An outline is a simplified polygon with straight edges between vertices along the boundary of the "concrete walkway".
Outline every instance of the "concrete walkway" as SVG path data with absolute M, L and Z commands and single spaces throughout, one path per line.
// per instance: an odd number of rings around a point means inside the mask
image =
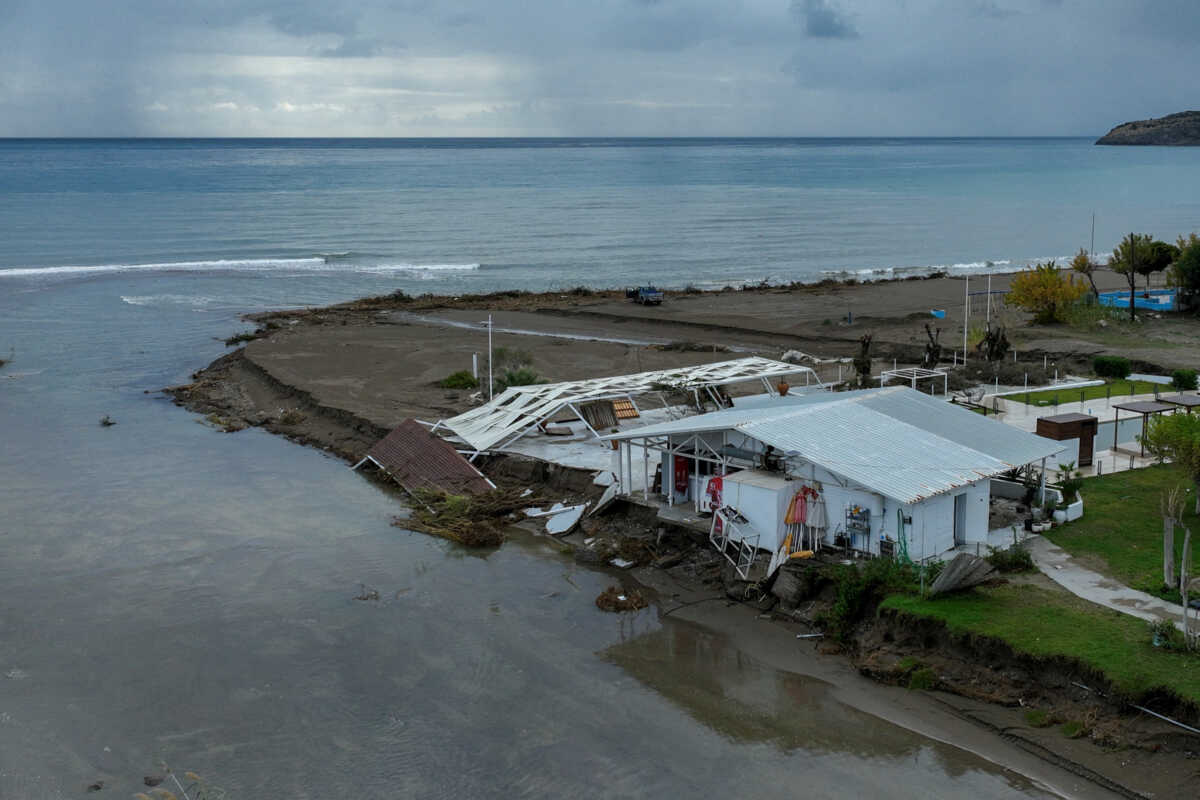
M 1042 536 L 1034 536 L 1027 540 L 1026 544 L 1038 569 L 1054 581 L 1079 597 L 1114 610 L 1151 622 L 1168 619 L 1180 626 L 1182 607 L 1146 593 L 1135 590 L 1083 566 L 1077 559 Z

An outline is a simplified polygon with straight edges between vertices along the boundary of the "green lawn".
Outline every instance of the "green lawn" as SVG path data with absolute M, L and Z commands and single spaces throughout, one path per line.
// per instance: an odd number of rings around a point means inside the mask
M 1153 688 L 1166 687 L 1187 700 L 1200 703 L 1200 656 L 1153 647 L 1149 625 L 1136 618 L 1087 603 L 1064 592 L 1027 585 L 1007 584 L 924 600 L 914 595 L 894 595 L 883 600 L 882 607 L 942 620 L 954 633 L 982 635 L 1001 639 L 1018 652 L 1038 657 L 1063 656 L 1074 658 L 1104 673 L 1119 690 L 1135 700 Z
M 1183 522 L 1193 531 L 1193 575 L 1200 575 L 1200 519 L 1194 513 L 1194 489 L 1180 470 L 1172 465 L 1161 465 L 1086 479 L 1080 492 L 1084 499 L 1084 516 L 1080 520 L 1052 529 L 1043 535 L 1073 555 L 1095 557 L 1103 563 L 1094 565 L 1128 586 L 1179 602 L 1178 591 L 1162 592 L 1162 518 L 1158 507 L 1164 489 L 1180 484 L 1193 489 L 1184 498 L 1185 513 Z M 1175 538 L 1177 564 L 1182 550 L 1183 530 L 1177 526 Z
M 1053 406 L 1057 403 L 1065 403 L 1108 398 L 1128 398 L 1131 394 L 1152 394 L 1157 387 L 1160 393 L 1174 393 L 1175 389 L 1169 385 L 1157 384 L 1142 381 L 1114 380 L 1102 385 L 1089 386 L 1077 389 L 1054 389 L 1035 392 L 1007 395 L 1006 399 L 1038 406 Z

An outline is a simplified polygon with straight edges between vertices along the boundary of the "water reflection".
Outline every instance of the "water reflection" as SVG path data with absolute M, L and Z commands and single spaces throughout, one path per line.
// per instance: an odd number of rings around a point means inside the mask
M 817 678 L 778 670 L 761 663 L 730 644 L 726 637 L 684 620 L 666 619 L 662 628 L 623 641 L 604 651 L 603 655 L 712 730 L 739 744 L 768 744 L 780 754 L 800 757 L 847 756 L 871 770 L 908 772 L 915 764 L 935 768 L 949 778 L 1032 796 L 1043 795 L 1029 781 L 1013 773 L 1003 773 L 1003 784 L 997 784 L 995 767 L 970 754 L 917 736 L 913 732 L 852 708 L 834 697 L 831 684 Z M 931 786 L 934 796 L 943 790 Z

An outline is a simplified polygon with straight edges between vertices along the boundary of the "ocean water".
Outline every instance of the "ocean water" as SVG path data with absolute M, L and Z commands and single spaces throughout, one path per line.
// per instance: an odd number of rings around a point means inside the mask
M 219 435 L 156 393 L 219 356 L 245 310 L 332 302 L 392 290 L 454 292 L 656 281 L 668 285 L 811 279 L 829 271 L 960 266 L 961 271 L 1067 254 L 1086 242 L 1095 209 L 1098 246 L 1110 246 L 1126 228 L 1168 236 L 1197 226 L 1199 151 L 1095 148 L 1080 140 L 862 141 L 377 142 L 0 141 L 0 359 L 0 490 L 0 798 L 76 797 L 95 779 L 125 797 L 162 764 L 197 771 L 241 797 L 734 796 L 802 786 L 809 796 L 978 797 L 1043 796 L 1039 787 L 978 757 L 852 709 L 822 679 L 761 664 L 723 638 L 649 610 L 632 619 L 602 614 L 592 600 L 613 578 L 580 568 L 534 542 L 517 540 L 484 557 L 390 525 L 399 502 L 325 455 L 255 430 Z M 356 601 L 364 586 L 380 591 L 380 601 Z
M 412 291 L 476 292 L 499 287 L 537 289 L 652 281 L 668 286 L 807 280 L 830 274 L 882 275 L 934 269 L 981 271 L 1071 255 L 1091 242 L 1095 214 L 1095 249 L 1106 253 L 1130 229 L 1170 239 L 1200 226 L 1200 148 L 1100 148 L 1083 139 L 599 140 L 311 140 L 251 141 L 134 140 L 0 141 L 0 278 L 47 282 L 118 274 L 155 274 L 159 291 L 134 296 L 133 302 L 181 303 L 175 282 L 216 274 L 221 290 L 194 296 L 198 304 L 234 299 L 275 303 L 399 287 Z

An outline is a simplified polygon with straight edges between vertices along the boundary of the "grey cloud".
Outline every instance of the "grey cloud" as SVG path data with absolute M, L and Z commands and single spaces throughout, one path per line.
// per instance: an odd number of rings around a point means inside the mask
M 385 43 L 377 39 L 350 36 L 345 38 L 339 45 L 318 50 L 319 55 L 323 57 L 340 58 L 368 58 L 385 53 L 403 49 L 403 45 L 396 43 Z
M 791 8 L 793 13 L 799 18 L 808 36 L 818 38 L 855 38 L 859 35 L 853 23 L 847 15 L 830 0 L 793 0 Z
M 1019 12 L 1011 8 L 1001 6 L 994 0 L 978 0 L 970 6 L 972 14 L 981 17 L 996 19 L 1006 19 L 1017 15 Z
M 1193 76 L 1200 68 L 1200 2 L 1185 0 L 795 0 L 599 0 L 579 4 L 554 0 L 361 0 L 343 5 L 317 0 L 0 0 L 0 135 L 430 135 L 479 134 L 512 135 L 935 135 L 1098 134 L 1118 122 L 1194 107 Z
M 272 25 L 282 32 L 292 36 L 302 37 L 324 34 L 334 34 L 344 36 L 352 36 L 356 31 L 356 20 L 345 13 L 331 13 L 321 9 L 307 9 L 301 6 L 295 6 L 288 9 L 272 13 L 269 18 Z

